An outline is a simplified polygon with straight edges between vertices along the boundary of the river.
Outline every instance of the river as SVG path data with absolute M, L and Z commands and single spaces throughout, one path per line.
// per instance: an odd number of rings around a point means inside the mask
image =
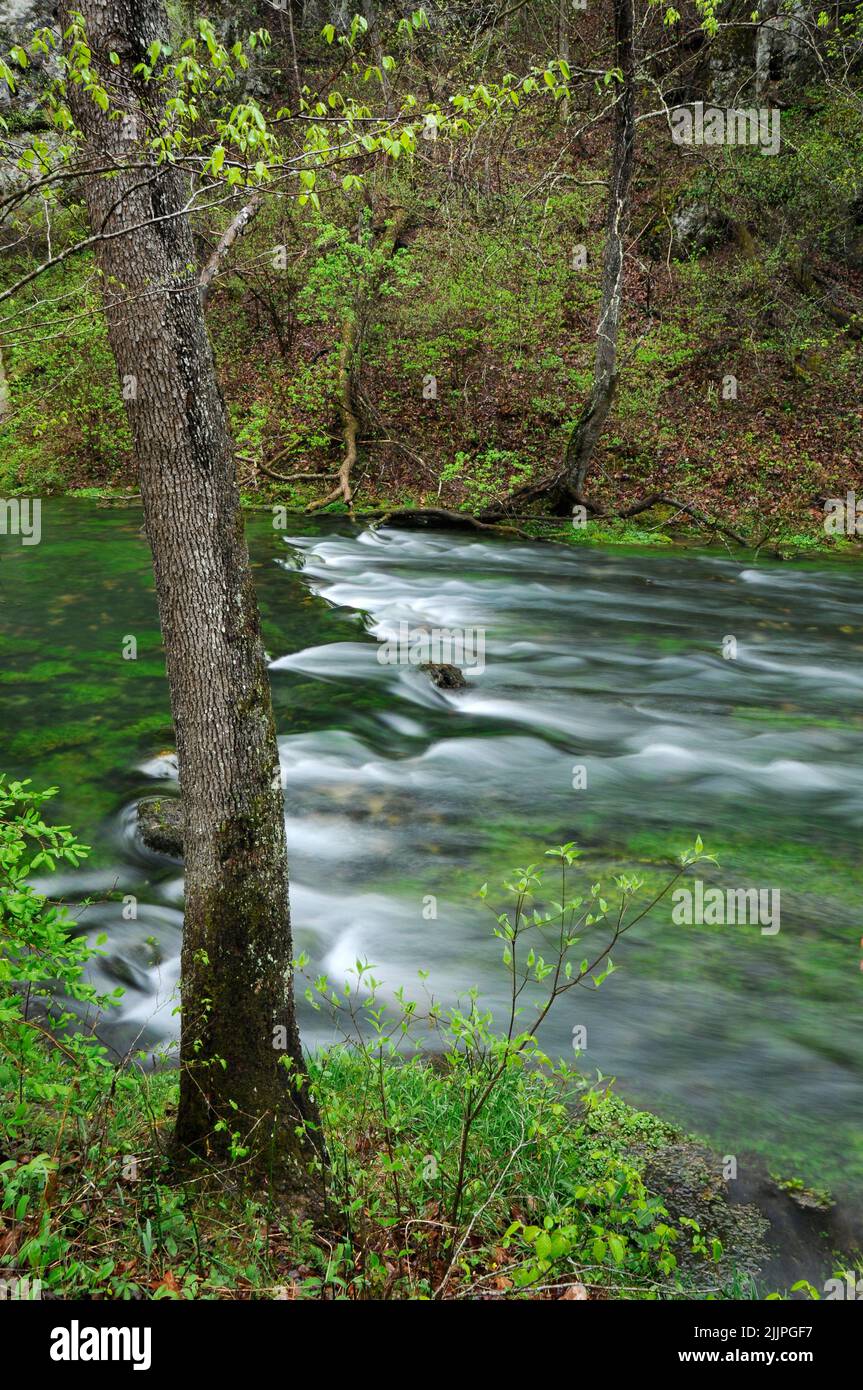
M 765 1154 L 773 1170 L 858 1200 L 863 1187 L 863 1046 L 860 843 L 863 814 L 863 605 L 858 562 L 823 559 L 786 563 L 716 551 L 567 547 L 451 532 L 369 531 L 341 521 L 291 518 L 287 533 L 274 530 L 268 513 L 251 513 L 248 526 L 272 678 L 283 773 L 296 947 L 338 981 L 359 957 L 372 961 L 387 993 L 415 987 L 420 968 L 447 1001 L 474 984 L 493 1006 L 503 998 L 500 949 L 475 890 L 487 879 L 495 908 L 504 872 L 567 840 L 580 844 L 585 883 L 625 870 L 656 884 L 698 833 L 720 861 L 709 882 L 780 891 L 782 926 L 676 926 L 666 902 L 619 945 L 615 974 L 599 989 L 562 1000 L 543 1034 L 547 1048 L 570 1057 L 573 1028 L 587 1028 L 580 1066 L 616 1078 L 621 1094 L 701 1133 L 727 1154 Z M 135 833 L 134 807 L 140 795 L 175 790 L 168 702 L 150 567 L 139 511 L 71 499 L 44 500 L 41 545 L 25 547 L 5 538 L 0 568 L 3 707 L 2 770 L 62 789 L 55 810 L 95 851 L 79 872 L 54 881 L 53 894 L 97 899 L 78 916 L 90 938 L 108 933 L 96 982 L 127 991 L 102 1033 L 114 1047 L 164 1048 L 174 1039 L 182 896 L 181 865 L 146 851 Z M 476 629 L 484 638 L 484 663 L 467 671 L 467 690 L 437 691 L 421 669 L 378 661 L 379 644 L 404 624 L 417 629 Z M 301 1029 L 309 1046 L 328 1040 L 330 1026 L 300 1000 Z M 112 890 L 138 898 L 137 920 L 125 921 L 118 901 L 97 901 Z M 137 640 L 137 660 L 123 656 L 129 635 Z

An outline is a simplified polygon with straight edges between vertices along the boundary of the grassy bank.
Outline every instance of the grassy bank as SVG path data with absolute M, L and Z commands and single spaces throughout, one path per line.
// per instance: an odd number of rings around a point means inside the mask
M 235 1170 L 179 1172 L 166 1154 L 177 1090 L 176 1074 L 130 1071 L 112 1076 L 84 1116 L 66 1094 L 67 1105 L 34 1105 L 16 1123 L 4 1099 L 6 1142 L 1 1277 L 28 1276 L 61 1298 L 397 1298 L 529 1296 L 607 1296 L 640 1298 L 709 1293 L 717 1288 L 716 1266 L 706 1243 L 697 1270 L 678 1260 L 691 1251 L 693 1230 L 673 1226 L 662 1201 L 644 1188 L 643 1159 L 627 1154 L 633 1141 L 661 1145 L 671 1137 L 667 1126 L 608 1097 L 595 1097 L 573 1113 L 538 1075 L 510 1075 L 485 1114 L 472 1152 L 468 1192 L 470 1216 L 454 1250 L 447 1246 L 446 1190 L 437 1159 L 457 1143 L 459 1114 L 453 1082 L 441 1068 L 413 1062 L 385 1064 L 379 1077 L 347 1053 L 319 1059 L 312 1069 L 325 1110 L 332 1183 L 330 1221 L 317 1227 L 244 1190 L 242 1161 Z M 57 1063 L 55 1102 L 72 1080 Z
M 521 1022 L 498 1034 L 474 994 L 447 1010 L 428 996 L 423 1010 L 401 997 L 392 1013 L 380 1006 L 368 966 L 358 962 L 355 980 L 337 989 L 321 977 L 309 979 L 306 990 L 315 1007 L 331 1009 L 344 1041 L 310 1060 L 308 1080 L 320 1108 L 326 1190 L 326 1210 L 306 1213 L 247 1183 L 247 1143 L 237 1116 L 229 1165 L 178 1154 L 170 1142 L 177 1095 L 177 1071 L 156 1069 L 153 1057 L 110 1055 L 99 1039 L 99 1020 L 122 993 L 99 997 L 86 979 L 90 949 L 60 906 L 30 886 L 31 876 L 86 857 L 70 831 L 42 819 L 48 794 L 0 782 L 0 855 L 5 882 L 0 943 L 0 1279 L 36 1280 L 55 1297 L 154 1298 L 713 1297 L 748 1292 L 759 1245 L 729 1215 L 716 1174 L 706 1223 L 646 1179 L 650 1165 L 686 1142 L 678 1130 L 621 1102 L 608 1087 L 544 1056 Z M 515 910 L 496 919 L 506 967 L 533 986 L 542 986 L 550 970 L 525 940 L 546 932 L 555 914 L 528 915 L 525 902 L 542 888 L 540 872 L 514 881 Z M 564 880 L 577 852 L 563 846 L 554 880 L 563 887 L 567 933 L 582 899 L 568 900 Z M 597 883 L 586 897 L 585 932 L 603 924 L 609 911 Z M 545 996 L 555 1001 L 558 980 L 589 977 L 562 964 Z M 723 1238 L 708 1227 L 715 1213 Z
M 176 1072 L 108 1071 L 83 1113 L 76 1097 L 74 1074 L 57 1058 L 49 1103 L 30 1100 L 25 1113 L 4 1084 L 3 1216 L 0 1225 L 0 1278 L 28 1277 L 59 1298 L 375 1298 L 642 1298 L 752 1296 L 754 1285 L 734 1259 L 751 1260 L 757 1248 L 730 1252 L 692 1218 L 670 1216 L 665 1198 L 645 1185 L 645 1167 L 684 1138 L 672 1127 L 600 1090 L 568 1097 L 539 1073 L 519 1071 L 507 1076 L 483 1117 L 471 1148 L 465 1212 L 453 1245 L 447 1220 L 448 1161 L 459 1140 L 461 1084 L 446 1063 L 385 1062 L 379 1072 L 345 1051 L 316 1059 L 311 1072 L 323 1107 L 331 1172 L 329 1218 L 315 1224 L 246 1189 L 241 1158 L 233 1169 L 176 1168 L 168 1143 L 177 1096 Z

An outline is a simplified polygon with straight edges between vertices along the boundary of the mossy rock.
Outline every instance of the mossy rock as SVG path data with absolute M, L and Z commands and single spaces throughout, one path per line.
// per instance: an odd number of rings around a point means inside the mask
M 144 844 L 153 851 L 176 858 L 183 858 L 183 845 L 184 823 L 181 802 L 174 798 L 159 797 L 142 799 L 138 804 L 137 811 L 138 829 Z
M 682 1217 L 697 1221 L 707 1239 L 719 1238 L 724 1252 L 714 1270 L 720 1282 L 736 1273 L 758 1276 L 768 1262 L 770 1221 L 755 1203 L 732 1203 L 727 1184 L 722 1175 L 722 1159 L 707 1147 L 682 1135 L 677 1141 L 645 1154 L 644 1178 L 649 1189 L 662 1197 L 673 1221 L 679 1222 Z M 686 1251 L 682 1241 L 679 1253 L 682 1269 L 703 1278 L 703 1265 Z
M 460 669 L 452 664 L 423 663 L 420 668 L 428 674 L 431 681 L 437 688 L 451 690 L 464 689 L 468 687 L 468 683 Z

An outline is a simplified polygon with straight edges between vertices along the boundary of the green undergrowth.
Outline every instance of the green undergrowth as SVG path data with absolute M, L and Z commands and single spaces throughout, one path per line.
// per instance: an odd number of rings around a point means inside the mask
M 5 883 L 0 909 L 0 1279 L 68 1298 L 393 1298 L 720 1297 L 729 1291 L 728 1276 L 718 1274 L 722 1245 L 690 1218 L 672 1219 L 662 1198 L 644 1180 L 646 1156 L 678 1133 L 653 1116 L 631 1110 L 608 1087 L 544 1056 L 517 1009 L 507 1032 L 497 1032 L 474 992 L 447 1009 L 428 996 L 424 1012 L 398 992 L 394 1006 L 383 1008 L 369 965 L 358 960 L 354 980 L 338 988 L 321 976 L 308 979 L 307 994 L 313 1008 L 331 1010 L 344 1040 L 309 1061 L 309 1078 L 319 1104 L 327 1153 L 327 1211 L 313 1224 L 247 1182 L 242 1142 L 228 1166 L 174 1166 L 170 1141 L 178 1095 L 178 1072 L 152 1069 L 152 1058 L 119 1063 L 99 1041 L 99 1020 L 123 994 L 99 996 L 87 980 L 87 963 L 105 940 L 88 947 L 61 906 L 30 887 L 30 878 L 80 861 L 88 853 L 68 829 L 43 819 L 47 794 L 0 780 L 0 861 Z M 506 972 L 552 1003 L 579 979 L 601 986 L 614 969 L 606 950 L 594 965 L 578 964 L 580 936 L 607 933 L 620 908 L 638 922 L 638 884 L 616 880 L 614 909 L 597 882 L 573 898 L 567 880 L 577 873 L 578 850 L 563 845 L 552 852 L 547 889 L 541 865 L 517 871 L 502 889 L 512 906 L 492 916 Z M 561 890 L 560 913 L 547 897 Z
M 28 1089 L 27 1112 L 9 1126 L 11 1097 L 2 1100 L 6 1155 L 0 1169 L 5 1205 L 0 1222 L 0 1279 L 28 1278 L 64 1298 L 431 1298 L 448 1272 L 441 1251 L 446 1190 L 439 1159 L 459 1140 L 459 1113 L 453 1080 L 439 1063 L 389 1062 L 383 1068 L 386 1125 L 378 1082 L 363 1061 L 344 1052 L 316 1058 L 311 1069 L 326 1097 L 327 1141 L 337 1189 L 334 1230 L 316 1230 L 244 1189 L 241 1171 L 180 1176 L 165 1155 L 179 1088 L 176 1073 L 107 1072 L 85 1115 L 64 1104 L 70 1078 L 58 1070 L 52 1106 Z M 630 1155 L 632 1145 L 662 1146 L 676 1131 L 610 1095 L 597 1094 L 574 1109 L 553 1097 L 540 1074 L 523 1072 L 506 1077 L 477 1132 L 466 1195 L 474 1224 L 447 1279 L 445 1293 L 460 1297 L 556 1297 L 576 1282 L 593 1297 L 643 1298 L 717 1295 L 711 1245 L 704 1241 L 701 1280 L 676 1274 L 678 1248 L 688 1251 L 701 1234 L 673 1225 L 662 1201 L 644 1187 L 644 1158 Z M 399 1178 L 398 1210 L 392 1190 Z

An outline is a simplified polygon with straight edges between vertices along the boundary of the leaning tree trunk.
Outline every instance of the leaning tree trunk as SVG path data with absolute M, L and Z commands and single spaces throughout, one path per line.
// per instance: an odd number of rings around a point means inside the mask
M 191 229 L 184 207 L 189 187 L 179 171 L 152 161 L 144 135 L 159 114 L 153 95 L 132 72 L 154 39 L 169 37 L 161 0 L 75 0 L 84 19 L 95 68 L 115 104 L 133 121 L 109 120 L 79 85 L 69 82 L 69 106 L 97 164 L 115 162 L 121 171 L 115 178 L 86 177 L 85 193 L 92 230 L 105 236 L 94 249 L 103 281 L 110 344 L 124 385 L 155 579 L 175 728 L 185 829 L 185 918 L 181 979 L 182 1015 L 180 1098 L 176 1130 L 178 1145 L 219 1160 L 229 1151 L 232 1134 L 249 1150 L 252 1166 L 271 1175 L 282 1189 L 315 1201 L 319 1179 L 310 1174 L 313 1145 L 297 1135 L 298 1121 L 317 1122 L 307 1091 L 293 1083 L 303 1064 L 293 1005 L 287 863 L 280 772 L 268 677 L 240 508 L 232 445 L 202 311 Z
M 355 405 L 357 360 L 361 351 L 365 329 L 365 321 L 382 289 L 388 268 L 384 262 L 365 284 L 360 280 L 354 300 L 347 310 L 343 323 L 338 368 L 337 406 L 342 423 L 345 450 L 337 477 L 337 485 L 333 490 L 307 508 L 310 512 L 318 510 L 341 497 L 353 515 L 353 487 L 351 475 L 358 458 L 358 442 L 360 423 Z M 389 257 L 394 256 L 401 236 L 409 220 L 405 208 L 396 211 L 388 230 L 382 228 L 372 239 L 373 250 L 385 241 Z
M 629 218 L 630 192 L 636 132 L 633 30 L 633 0 L 614 0 L 615 64 L 622 77 L 615 108 L 613 150 L 603 262 L 600 308 L 593 385 L 590 398 L 568 441 L 564 461 L 564 478 L 567 491 L 576 502 L 584 503 L 584 488 L 591 461 L 615 395 L 617 384 L 617 353 L 623 294 L 624 242 Z

